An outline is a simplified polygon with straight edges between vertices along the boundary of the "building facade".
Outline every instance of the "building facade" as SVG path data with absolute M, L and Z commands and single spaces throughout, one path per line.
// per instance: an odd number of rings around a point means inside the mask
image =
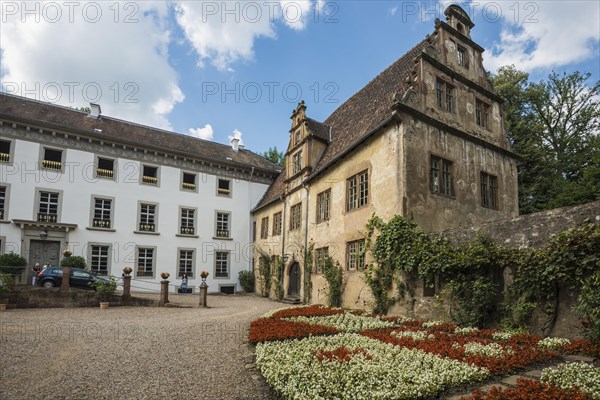
M 124 267 L 133 267 L 132 290 L 158 290 L 161 272 L 169 272 L 174 291 L 184 272 L 189 276 L 189 288 L 200 285 L 200 272 L 209 271 L 208 284 L 211 292 L 231 292 L 240 290 L 238 272 L 251 269 L 251 223 L 249 211 L 261 198 L 279 171 L 276 165 L 234 143 L 228 146 L 135 124 L 101 115 L 99 106 L 93 105 L 89 113 L 0 93 L 0 254 L 14 252 L 26 258 L 30 266 L 22 276 L 23 281 L 33 263 L 58 265 L 63 248 L 86 259 L 88 268 L 100 274 L 120 276 Z
M 370 299 L 370 292 L 363 279 L 365 264 L 365 225 L 373 213 L 386 220 L 396 215 L 411 216 L 425 230 L 431 232 L 514 217 L 518 215 L 517 186 L 517 156 L 512 152 L 504 130 L 501 99 L 493 92 L 482 62 L 483 49 L 471 39 L 472 21 L 460 7 L 453 5 L 445 9 L 446 22 L 436 20 L 434 31 L 345 102 L 322 123 L 308 117 L 306 104 L 300 103 L 293 113 L 285 167 L 253 211 L 253 220 L 256 227 L 254 262 L 259 262 L 261 254 L 279 257 L 285 262 L 281 282 L 285 295 L 315 303 L 326 303 L 326 283 L 321 273 L 321 263 L 327 255 L 345 269 L 343 307 L 365 307 Z M 305 273 L 305 253 L 308 248 L 312 253 L 311 275 Z M 310 281 L 313 290 L 303 290 Z

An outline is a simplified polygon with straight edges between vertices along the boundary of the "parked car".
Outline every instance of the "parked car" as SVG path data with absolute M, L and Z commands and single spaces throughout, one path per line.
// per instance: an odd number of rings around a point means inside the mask
M 102 278 L 97 276 L 92 272 L 76 268 L 70 268 L 69 273 L 69 279 L 70 287 L 82 289 L 94 290 L 94 288 L 89 285 L 90 282 L 103 281 L 109 282 L 108 279 Z M 63 274 L 63 267 L 57 266 L 56 267 L 52 266 L 45 269 L 38 273 L 38 276 L 36 280 L 37 285 L 48 288 L 61 286 Z

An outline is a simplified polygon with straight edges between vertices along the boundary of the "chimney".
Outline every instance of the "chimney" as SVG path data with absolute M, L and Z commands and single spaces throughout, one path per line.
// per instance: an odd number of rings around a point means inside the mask
M 237 153 L 239 149 L 239 145 L 240 139 L 238 138 L 233 138 L 231 141 L 233 151 Z
M 97 119 L 101 116 L 101 109 L 100 105 L 92 103 L 90 103 L 90 112 L 88 115 L 90 118 Z

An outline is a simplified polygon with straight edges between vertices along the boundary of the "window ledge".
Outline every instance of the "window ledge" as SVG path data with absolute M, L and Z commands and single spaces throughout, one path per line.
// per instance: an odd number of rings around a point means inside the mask
M 213 277 L 213 279 L 218 280 L 227 280 L 231 278 L 227 277 Z
M 155 277 L 153 276 L 135 276 L 135 279 L 150 280 L 155 279 Z
M 135 230 L 132 232 L 136 234 L 153 235 L 160 235 L 160 233 L 158 232 L 141 231 L 139 231 Z
M 106 228 L 87 227 L 86 227 L 86 230 L 95 231 L 101 231 L 112 232 L 116 232 L 116 229 Z
M 233 237 L 220 237 L 212 236 L 213 240 L 219 240 L 232 241 L 234 240 Z
M 180 234 L 176 234 L 177 237 L 182 237 L 195 238 L 199 238 L 199 236 L 197 235 L 192 235 Z
M 0 224 L 9 224 L 12 222 L 9 220 L 0 220 Z

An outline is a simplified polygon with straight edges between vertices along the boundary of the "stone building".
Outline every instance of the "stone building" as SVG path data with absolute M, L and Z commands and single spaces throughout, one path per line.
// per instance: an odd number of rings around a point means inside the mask
M 346 101 L 322 123 L 307 116 L 307 107 L 302 101 L 293 112 L 285 167 L 252 212 L 255 236 L 255 272 L 262 254 L 280 257 L 285 262 L 281 281 L 285 296 L 320 303 L 326 302 L 326 284 L 319 265 L 327 254 L 345 270 L 343 306 L 362 308 L 370 298 L 369 288 L 363 282 L 365 225 L 373 214 L 388 219 L 395 215 L 413 215 L 417 223 L 427 231 L 437 231 L 516 217 L 518 213 L 517 186 L 517 156 L 512 152 L 505 133 L 501 100 L 493 91 L 482 62 L 484 49 L 471 39 L 472 21 L 460 7 L 452 5 L 445 10 L 446 22 L 435 20 L 435 30 Z M 313 272 L 310 276 L 304 272 L 304 253 L 310 247 L 313 251 Z M 312 290 L 304 292 L 304 285 L 312 281 Z
M 239 271 L 251 269 L 251 223 L 249 211 L 261 198 L 279 171 L 279 167 L 234 142 L 232 146 L 220 144 L 124 121 L 102 115 L 99 106 L 93 104 L 89 113 L 6 94 L 0 94 L 0 253 L 16 252 L 26 258 L 30 267 L 34 263 L 58 265 L 64 248 L 86 259 L 88 268 L 100 274 L 120 276 L 125 265 L 134 268 L 132 290 L 159 290 L 160 272 L 169 272 L 173 291 L 185 272 L 189 278 L 189 286 L 198 289 L 201 271 L 208 271 L 210 290 L 230 293 L 241 290 L 238 280 Z M 31 271 L 28 267 L 21 276 L 24 282 Z

